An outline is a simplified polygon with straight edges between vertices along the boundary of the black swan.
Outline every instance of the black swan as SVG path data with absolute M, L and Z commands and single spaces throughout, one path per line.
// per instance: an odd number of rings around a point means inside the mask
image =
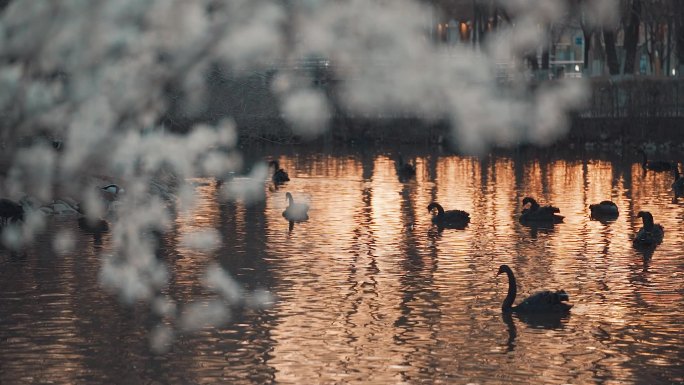
M 589 206 L 591 213 L 591 218 L 618 218 L 619 212 L 617 205 L 611 201 L 606 200 L 596 204 L 592 204 Z
M 655 224 L 651 213 L 647 211 L 640 211 L 636 217 L 642 218 L 643 223 L 643 227 L 638 231 L 633 240 L 633 245 L 636 247 L 650 247 L 654 246 L 662 241 L 664 234 L 664 228 L 659 224 Z
M 561 223 L 564 217 L 556 214 L 560 212 L 559 208 L 548 205 L 542 207 L 532 197 L 525 197 L 522 202 L 524 207 L 522 213 L 519 219 L 521 223 L 542 223 L 546 224 Z M 529 204 L 529 207 L 525 207 Z
M 642 168 L 645 170 L 657 171 L 658 172 L 664 171 L 668 171 L 672 170 L 674 165 L 671 162 L 659 160 L 653 160 L 649 161 L 646 154 L 643 150 L 639 150 L 639 153 L 643 155 Z
M 503 273 L 507 273 L 509 286 L 507 295 L 503 302 L 502 307 L 502 312 L 535 313 L 566 313 L 574 306 L 565 302 L 569 301 L 569 295 L 563 290 L 558 290 L 554 292 L 550 291 L 542 291 L 534 293 L 516 306 L 512 306 L 517 293 L 516 280 L 512 271 L 509 266 L 504 264 L 500 266 L 497 276 Z
M 290 192 L 286 192 L 286 198 L 289 203 L 288 207 L 284 210 L 282 214 L 288 221 L 293 222 L 297 222 L 306 221 L 308 218 L 308 214 L 309 206 L 304 203 L 295 203 L 293 197 Z
M 273 160 L 269 162 L 269 166 L 273 166 L 274 168 L 274 174 L 273 172 L 272 179 L 273 183 L 277 184 L 281 184 L 285 182 L 290 181 L 290 179 L 287 173 L 284 169 L 280 168 L 279 163 L 277 160 Z
M 398 160 L 395 166 L 396 167 L 396 171 L 400 179 L 404 180 L 412 178 L 416 175 L 416 168 L 415 164 L 408 163 L 404 163 L 403 158 L 400 154 Z
M 436 209 L 438 214 L 432 216 L 432 223 L 441 228 L 465 228 L 470 221 L 469 213 L 461 210 L 453 210 L 445 211 L 441 205 L 435 202 L 431 202 L 427 208 L 429 213 Z
M 12 222 L 24 221 L 24 208 L 20 204 L 13 201 L 5 198 L 0 198 L 0 216 L 1 224 L 8 224 Z

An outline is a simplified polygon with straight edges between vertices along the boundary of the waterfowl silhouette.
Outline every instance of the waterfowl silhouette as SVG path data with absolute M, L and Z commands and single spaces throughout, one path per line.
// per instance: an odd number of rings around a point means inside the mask
M 664 235 L 664 228 L 659 224 L 655 224 L 651 213 L 647 211 L 640 211 L 636 217 L 642 218 L 643 226 L 636 234 L 633 240 L 633 245 L 636 247 L 653 247 L 662 242 Z
M 273 160 L 269 162 L 269 166 L 273 166 L 274 168 L 274 174 L 273 172 L 272 179 L 273 183 L 277 184 L 281 184 L 285 182 L 290 181 L 290 179 L 287 173 L 284 169 L 280 168 L 279 163 L 277 160 Z
M 125 190 L 119 186 L 115 184 L 110 184 L 99 188 L 102 194 L 102 198 L 108 202 L 112 202 L 118 199 L 119 195 L 125 192 Z
M 649 170 L 659 172 L 672 170 L 674 165 L 671 162 L 659 160 L 648 160 L 646 152 L 642 150 L 637 150 L 643 156 L 642 167 L 645 170 Z
M 569 301 L 569 295 L 563 290 L 558 290 L 554 292 L 550 291 L 540 291 L 533 294 L 524 300 L 516 306 L 512 306 L 517 293 L 516 281 L 515 276 L 509 266 L 504 264 L 500 266 L 497 276 L 503 273 L 507 273 L 509 287 L 507 295 L 502 304 L 502 312 L 532 313 L 566 313 L 574 306 L 565 302 Z
M 415 177 L 416 173 L 416 168 L 415 164 L 408 163 L 404 163 L 403 158 L 400 154 L 397 161 L 395 165 L 397 174 L 401 181 L 407 180 Z
M 436 209 L 438 214 L 432 216 L 432 222 L 440 228 L 451 228 L 460 229 L 465 228 L 470 221 L 469 213 L 461 210 L 451 210 L 445 211 L 441 205 L 435 202 L 431 202 L 427 208 L 429 213 Z
M 8 224 L 14 222 L 23 221 L 25 211 L 21 204 L 15 202 L 9 199 L 1 198 L 0 201 L 0 225 L 4 224 Z
M 42 207 L 47 208 L 44 212 L 49 215 L 54 215 L 62 217 L 79 216 L 83 214 L 80 205 L 76 202 L 68 198 L 62 199 L 56 199 L 51 203 Z
M 613 219 L 619 217 L 619 211 L 617 205 L 611 201 L 606 200 L 596 204 L 592 204 L 589 206 L 591 213 L 591 218 L 602 219 Z
M 560 212 L 559 208 L 549 205 L 541 207 L 534 198 L 529 197 L 525 197 L 522 202 L 524 207 L 522 213 L 519 219 L 522 224 L 548 224 L 561 223 L 564 217 L 556 214 Z M 529 204 L 529 207 L 525 207 Z
M 282 214 L 288 221 L 293 222 L 299 222 L 308 220 L 308 214 L 309 206 L 304 203 L 295 203 L 293 197 L 290 192 L 286 192 L 286 198 L 289 203 L 288 207 L 284 210 Z

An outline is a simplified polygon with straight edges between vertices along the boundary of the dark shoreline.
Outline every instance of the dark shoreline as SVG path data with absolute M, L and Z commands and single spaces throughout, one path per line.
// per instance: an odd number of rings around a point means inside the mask
M 567 133 L 556 140 L 555 145 L 569 144 L 582 145 L 586 143 L 613 145 L 618 141 L 624 146 L 639 146 L 650 142 L 677 146 L 684 143 L 684 79 L 645 77 L 619 78 L 588 78 L 591 91 L 584 107 L 570 115 L 570 128 Z M 196 121 L 215 122 L 225 117 L 235 119 L 242 143 L 267 142 L 290 144 L 306 142 L 301 138 L 297 137 L 280 116 L 278 100 L 270 89 L 270 77 L 253 74 L 246 76 L 217 74 L 209 80 L 210 94 L 206 110 L 193 122 L 173 113 L 183 110 L 172 104 L 171 113 L 161 120 L 173 131 L 185 132 Z M 375 117 L 350 116 L 340 104 L 337 97 L 338 81 L 325 72 L 309 74 L 314 86 L 327 95 L 332 105 L 332 114 L 327 132 L 317 139 L 313 143 L 365 143 L 432 144 L 449 142 L 451 131 L 450 123 L 438 118 L 432 121 L 418 118 L 393 116 Z M 532 83 L 529 88 L 534 89 L 540 83 Z
M 370 144 L 419 145 L 440 144 L 450 146 L 451 129 L 447 122 L 425 122 L 418 119 L 406 118 L 368 119 L 334 118 L 331 122 L 328 131 L 320 137 L 313 140 L 307 140 L 297 136 L 281 119 L 260 119 L 238 122 L 240 141 L 242 145 L 265 143 L 288 145 L 296 145 L 345 144 Z M 522 146 L 548 147 L 565 146 L 601 146 L 613 148 L 622 147 L 641 147 L 645 144 L 661 145 L 684 150 L 684 118 L 586 118 L 574 117 L 567 133 L 548 145 L 540 146 L 530 143 L 521 142 L 503 148 L 514 148 Z

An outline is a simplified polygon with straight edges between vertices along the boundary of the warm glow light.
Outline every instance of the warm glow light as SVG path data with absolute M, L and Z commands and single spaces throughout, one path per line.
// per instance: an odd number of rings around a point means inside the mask
M 254 382 L 302 383 L 402 383 L 433 376 L 422 369 L 431 366 L 449 376 L 482 376 L 479 367 L 463 373 L 451 363 L 473 361 L 515 366 L 521 377 L 538 370 L 561 380 L 568 368 L 543 362 L 537 367 L 529 366 L 542 357 L 574 357 L 563 364 L 578 368 L 593 367 L 609 350 L 620 359 L 600 368 L 618 383 L 634 378 L 633 369 L 622 362 L 635 349 L 653 349 L 648 359 L 666 369 L 679 367 L 677 351 L 658 348 L 681 345 L 682 326 L 676 307 L 682 301 L 678 286 L 684 206 L 671 203 L 672 174 L 644 172 L 636 156 L 626 160 L 616 153 L 613 161 L 548 155 L 536 157 L 506 156 L 471 157 L 404 154 L 405 160 L 417 163 L 415 180 L 400 182 L 392 155 L 334 154 L 278 156 L 293 181 L 282 187 L 267 186 L 266 200 L 248 206 L 239 202 L 219 203 L 213 180 L 194 179 L 196 202 L 190 209 L 187 203 L 161 244 L 174 281 L 164 291 L 182 307 L 198 294 L 210 301 L 202 280 L 205 265 L 218 261 L 248 285 L 264 285 L 278 298 L 273 308 L 240 316 L 241 322 L 182 336 L 174 373 L 189 373 L 200 382 L 220 376 L 224 382 L 254 375 Z M 93 274 L 78 274 L 97 267 L 100 253 L 84 247 L 85 253 L 60 257 L 50 274 L 66 285 L 45 285 L 45 275 L 19 274 L 0 304 L 15 302 L 16 295 L 47 286 L 48 292 L 9 310 L 18 314 L 0 347 L 0 354 L 21 353 L 22 360 L 3 362 L 2 379 L 15 384 L 41 366 L 41 376 L 72 384 L 93 359 L 82 348 L 91 342 L 105 353 L 123 351 L 141 338 L 110 338 L 122 331 L 119 306 L 113 306 L 111 295 L 97 289 Z M 504 319 L 496 316 L 506 291 L 505 279 L 494 274 L 499 263 L 511 264 L 520 280 L 519 297 L 544 288 L 566 288 L 576 306 L 571 317 L 561 325 L 568 333 L 528 326 L 523 318 Z M 632 248 L 631 238 L 642 223 L 635 213 L 648 209 L 667 232 L 653 259 L 646 260 Z M 551 229 L 524 225 L 518 221 L 525 195 L 558 207 L 565 222 Z M 435 200 L 448 209 L 464 209 L 472 214 L 467 229 L 436 231 L 426 207 Z M 190 249 L 179 241 L 185 234 L 217 228 L 222 238 L 222 249 L 209 253 Z M 283 215 L 286 191 L 311 204 L 310 219 L 290 231 Z M 620 207 L 620 217 L 610 224 L 590 219 L 588 205 L 610 199 Z M 636 342 L 659 333 L 674 337 L 643 347 Z M 574 382 L 591 383 L 592 372 Z M 36 264 L 30 253 L 23 265 Z M 33 322 L 25 322 L 22 314 L 32 314 Z M 594 333 L 602 323 L 609 330 Z M 94 339 L 80 336 L 91 330 Z M 87 329 L 89 321 L 102 327 Z M 97 304 L 98 312 L 86 311 Z

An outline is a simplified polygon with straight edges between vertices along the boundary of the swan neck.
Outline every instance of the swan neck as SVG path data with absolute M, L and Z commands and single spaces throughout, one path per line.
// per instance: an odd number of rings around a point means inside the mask
M 502 311 L 511 311 L 513 303 L 517 294 L 516 280 L 512 272 L 509 268 L 506 272 L 508 279 L 509 286 L 507 295 L 503 302 L 502 307 Z
M 531 211 L 535 211 L 536 210 L 540 207 L 538 203 L 534 199 L 530 198 L 525 198 L 527 199 L 526 204 L 529 204 L 530 206 L 529 210 Z
M 438 215 L 443 215 L 445 212 L 443 208 L 440 204 L 436 203 L 433 203 L 433 205 L 438 211 Z
M 642 219 L 644 228 L 648 231 L 650 231 L 652 230 L 654 226 L 654 222 L 652 217 L 650 216 L 643 216 Z
M 286 196 L 286 197 L 288 201 L 289 206 L 291 206 L 295 203 L 294 202 L 292 195 L 288 193 Z

